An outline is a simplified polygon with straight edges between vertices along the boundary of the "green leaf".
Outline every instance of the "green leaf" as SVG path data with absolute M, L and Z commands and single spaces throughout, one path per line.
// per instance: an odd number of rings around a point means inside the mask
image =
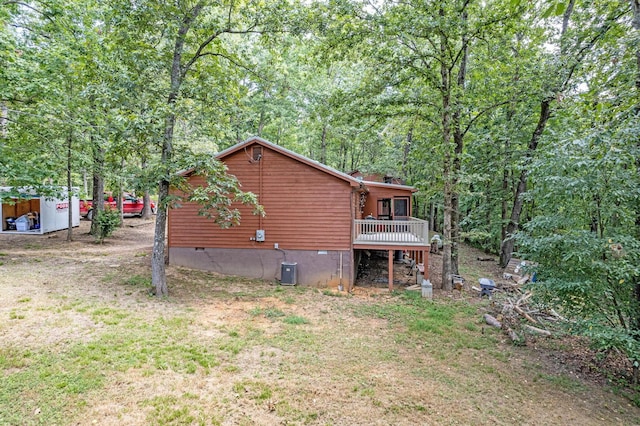
M 559 2 L 554 4 L 552 3 L 545 11 L 542 15 L 542 18 L 546 19 L 551 17 L 555 17 L 563 15 L 566 9 L 567 5 L 564 1 L 560 1 Z

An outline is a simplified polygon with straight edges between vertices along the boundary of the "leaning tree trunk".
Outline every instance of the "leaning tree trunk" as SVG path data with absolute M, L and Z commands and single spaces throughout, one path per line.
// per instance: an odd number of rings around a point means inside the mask
M 530 163 L 537 148 L 540 139 L 551 114 L 551 103 L 555 97 L 546 97 L 541 103 L 539 118 L 537 125 L 532 135 L 526 152 L 524 156 L 524 163 L 514 195 L 513 207 L 506 231 L 506 237 L 502 242 L 500 252 L 500 265 L 505 267 L 511 258 L 515 245 L 514 234 L 518 230 L 524 201 L 522 196 L 526 191 Z M 551 93 L 560 93 L 567 89 L 574 73 L 584 60 L 587 54 L 604 35 L 608 32 L 612 25 L 620 16 L 616 11 L 606 18 L 598 30 L 589 38 L 579 38 L 577 42 L 577 52 L 574 56 L 570 56 L 572 50 L 568 44 L 571 39 L 566 37 L 567 32 L 570 27 L 570 19 L 574 9 L 575 0 L 569 0 L 564 13 L 560 38 L 560 57 L 563 67 L 558 69 L 556 73 L 562 76 L 562 80 L 552 87 Z M 633 6 L 638 4 L 638 0 L 631 0 Z M 638 60 L 640 65 L 640 56 Z
M 510 188 L 510 184 L 512 177 L 512 173 L 508 164 L 511 159 L 510 148 L 511 150 L 511 138 L 507 137 L 502 150 L 502 157 L 503 165 L 501 191 L 501 229 L 500 244 L 507 240 L 507 229 L 509 217 L 508 206 L 511 193 Z M 513 109 L 509 108 L 507 115 L 507 123 L 511 122 L 513 115 Z
M 506 112 L 507 134 L 504 145 L 502 147 L 502 167 L 501 200 L 501 218 L 500 225 L 501 231 L 500 240 L 500 244 L 507 239 L 507 229 L 509 217 L 508 206 L 511 195 L 510 185 L 513 175 L 510 166 L 512 160 L 511 147 L 511 124 L 516 113 L 514 102 L 510 102 Z M 520 77 L 520 71 L 518 66 L 512 81 L 517 82 Z M 515 56 L 520 56 L 516 50 Z
M 506 238 L 502 241 L 500 253 L 500 265 L 505 268 L 510 260 L 514 250 L 515 242 L 514 235 L 519 227 L 520 219 L 524 204 L 523 194 L 526 192 L 529 166 L 529 164 L 537 147 L 542 134 L 551 115 L 551 106 L 550 108 L 551 99 L 546 99 L 541 102 L 540 113 L 538 123 L 529 142 L 528 149 L 524 156 L 525 163 L 520 176 L 514 196 L 514 202 L 509 221 L 506 228 Z

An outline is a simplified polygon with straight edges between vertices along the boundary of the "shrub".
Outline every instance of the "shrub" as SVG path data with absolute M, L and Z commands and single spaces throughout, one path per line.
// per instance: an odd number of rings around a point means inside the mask
M 96 242 L 101 243 L 105 240 L 103 239 L 110 237 L 113 233 L 121 224 L 120 212 L 115 209 L 106 209 L 92 219 L 98 224 L 98 232 L 95 236 Z

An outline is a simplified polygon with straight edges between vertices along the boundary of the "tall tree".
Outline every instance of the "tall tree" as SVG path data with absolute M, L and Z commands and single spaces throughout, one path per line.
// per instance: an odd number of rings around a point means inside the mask
M 527 148 L 523 156 L 520 175 L 515 188 L 510 217 L 505 231 L 506 239 L 502 241 L 500 252 L 500 266 L 506 266 L 513 253 L 515 241 L 513 237 L 519 228 L 524 202 L 524 195 L 527 190 L 527 184 L 530 164 L 534 156 L 551 115 L 554 102 L 564 96 L 567 91 L 571 89 L 577 72 L 594 47 L 624 13 L 618 8 L 611 8 L 609 4 L 605 4 L 600 10 L 596 4 L 591 6 L 587 5 L 582 9 L 576 10 L 576 0 L 571 0 L 567 3 L 559 2 L 543 16 L 547 18 L 554 13 L 561 15 L 561 31 L 556 41 L 557 57 L 548 72 L 548 84 L 540 95 L 540 102 L 537 123 L 530 137 Z M 574 18 L 578 21 L 574 26 L 570 25 Z
M 638 230 L 638 203 L 640 179 L 637 160 L 640 153 L 637 136 L 639 128 L 637 116 L 638 92 L 634 89 L 638 70 L 634 29 L 627 3 L 607 2 L 609 17 L 620 17 L 605 22 L 610 27 L 598 39 L 598 49 L 591 49 L 574 76 L 581 85 L 565 92 L 561 108 L 556 108 L 547 125 L 551 131 L 545 136 L 529 166 L 527 198 L 536 201 L 536 210 L 519 234 L 519 252 L 536 263 L 536 292 L 546 302 L 571 319 L 571 332 L 588 336 L 594 346 L 604 353 L 613 350 L 627 355 L 634 372 L 633 379 L 637 383 L 640 364 L 640 301 L 638 297 L 640 238 Z M 592 5 L 576 4 L 573 13 L 576 20 L 582 21 L 581 13 L 592 15 Z M 600 22 L 593 29 L 595 35 L 602 26 Z
M 177 7 L 159 5 L 160 21 L 165 22 L 170 30 L 167 45 L 171 46 L 172 54 L 166 65 L 168 70 L 168 80 L 161 152 L 161 166 L 162 172 L 158 189 L 158 207 L 152 256 L 152 281 L 157 296 L 166 296 L 168 292 L 165 269 L 165 239 L 169 193 L 173 175 L 177 172 L 174 162 L 174 137 L 178 112 L 178 101 L 183 92 L 183 85 L 190 72 L 194 72 L 194 68 L 207 59 L 219 59 L 232 66 L 240 64 L 233 54 L 225 50 L 223 40 L 224 36 L 258 34 L 276 22 L 269 23 L 270 11 L 257 5 L 242 2 L 236 3 L 221 4 L 202 1 L 194 2 L 185 1 L 177 3 Z M 209 183 L 215 186 L 215 180 Z
M 379 87 L 387 93 L 390 87 L 412 95 L 403 98 L 402 106 L 396 113 L 402 113 L 428 120 L 439 128 L 438 137 L 430 143 L 442 156 L 441 170 L 444 202 L 443 229 L 444 242 L 443 253 L 443 285 L 445 289 L 452 289 L 452 275 L 458 272 L 458 243 L 460 239 L 460 215 L 459 202 L 465 139 L 471 128 L 478 119 L 501 103 L 492 99 L 484 100 L 473 95 L 480 86 L 469 83 L 469 70 L 477 64 L 470 60 L 472 50 L 479 40 L 486 40 L 496 28 L 510 21 L 514 13 L 500 1 L 483 4 L 467 1 L 453 0 L 439 3 L 408 2 L 387 4 L 369 13 L 369 41 L 364 46 L 370 46 L 370 54 L 384 82 Z

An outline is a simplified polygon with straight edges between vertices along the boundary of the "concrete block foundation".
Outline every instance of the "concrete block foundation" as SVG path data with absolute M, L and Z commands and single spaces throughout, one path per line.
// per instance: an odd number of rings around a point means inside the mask
M 297 284 L 322 288 L 327 287 L 336 287 L 341 284 L 347 289 L 353 284 L 354 271 L 352 250 L 336 251 L 312 250 L 289 250 L 201 248 L 169 248 L 169 264 L 214 272 L 226 275 L 235 275 L 259 279 L 280 281 L 281 267 L 282 262 L 297 263 Z

